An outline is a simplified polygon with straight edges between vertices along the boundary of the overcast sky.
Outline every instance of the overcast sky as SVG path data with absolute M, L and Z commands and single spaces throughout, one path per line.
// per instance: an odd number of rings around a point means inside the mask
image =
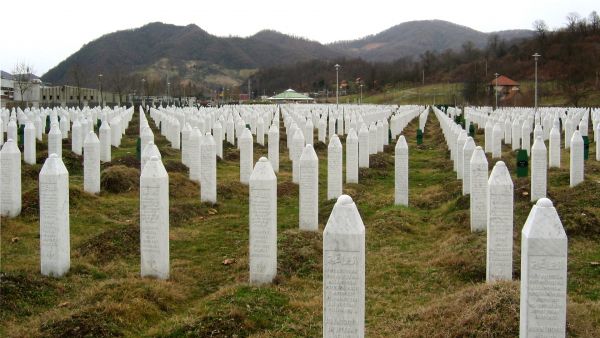
M 332 41 L 354 39 L 379 32 L 400 23 L 413 20 L 440 19 L 453 22 L 485 32 L 510 29 L 531 29 L 534 20 L 543 19 L 551 29 L 564 26 L 567 13 L 576 12 L 585 18 L 593 10 L 600 11 L 598 0 L 508 0 L 501 1 L 463 0 L 428 1 L 367 0 L 363 1 L 303 0 L 229 1 L 221 0 L 205 1 L 157 0 L 134 1 L 120 0 L 80 1 L 68 0 L 45 0 L 13 1 L 7 0 L 0 3 L 0 26 L 2 30 L 0 45 L 0 68 L 10 72 L 18 60 L 32 64 L 37 74 L 41 75 L 78 50 L 86 43 L 110 32 L 139 27 L 147 23 L 157 21 L 179 25 L 194 23 L 208 32 L 218 36 L 248 36 L 267 28 L 327 43 Z

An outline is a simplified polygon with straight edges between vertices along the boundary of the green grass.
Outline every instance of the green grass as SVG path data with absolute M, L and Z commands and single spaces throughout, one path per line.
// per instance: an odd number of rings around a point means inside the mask
M 316 147 L 319 160 L 319 234 L 298 231 L 298 187 L 291 182 L 290 164 L 283 140 L 280 146 L 281 171 L 278 175 L 278 275 L 273 285 L 257 287 L 248 284 L 248 188 L 239 183 L 239 157 L 236 147 L 224 146 L 224 160 L 218 160 L 218 204 L 211 205 L 199 203 L 199 185 L 188 180 L 186 170 L 179 165 L 180 156 L 155 129 L 155 138 L 170 175 L 170 249 L 171 279 L 163 281 L 139 278 L 139 190 L 116 193 L 104 191 L 95 197 L 82 191 L 81 157 L 70 154 L 65 141 L 64 150 L 70 172 L 71 271 L 62 279 L 42 277 L 39 271 L 39 238 L 37 178 L 41 165 L 23 165 L 23 214 L 15 219 L 2 218 L 1 238 L 0 336 L 160 336 L 267 337 L 320 336 L 322 316 L 322 231 L 334 202 L 326 200 L 326 147 Z M 371 157 L 372 168 L 360 170 L 360 184 L 346 184 L 343 189 L 355 200 L 366 227 L 366 332 L 371 337 L 409 336 L 514 336 L 518 331 L 518 282 L 485 285 L 485 234 L 469 232 L 469 200 L 461 195 L 461 186 L 454 173 L 437 120 L 430 113 L 423 145 L 416 146 L 416 119 L 404 130 L 409 146 L 410 190 L 409 207 L 393 206 L 394 173 L 393 144 L 382 153 Z M 562 168 L 549 171 L 549 193 L 569 234 L 568 316 L 570 336 L 600 336 L 600 265 L 600 229 L 600 162 L 586 161 L 586 182 L 575 189 L 568 188 L 568 151 L 562 151 Z M 525 193 L 529 191 L 529 180 L 513 177 L 515 184 L 514 279 L 520 276 L 520 231 L 532 205 Z M 103 170 L 120 165 L 135 167 L 135 134 L 138 130 L 137 117 L 132 121 L 120 149 L 113 148 L 113 162 L 103 165 Z M 515 156 L 506 145 L 501 158 L 514 170 Z M 267 148 L 254 145 L 255 160 L 267 154 Z M 39 158 L 44 156 L 45 143 L 39 143 Z M 476 144 L 484 144 L 481 132 L 476 137 Z M 399 91 L 397 98 L 412 94 L 408 91 Z M 235 259 L 232 265 L 221 264 L 226 259 Z M 431 92 L 441 88 L 432 86 L 426 90 Z

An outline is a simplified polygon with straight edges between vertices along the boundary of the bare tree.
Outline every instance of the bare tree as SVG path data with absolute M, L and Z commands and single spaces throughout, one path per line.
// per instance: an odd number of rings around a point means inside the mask
M 111 86 L 113 91 L 118 95 L 119 106 L 123 100 L 123 95 L 126 91 L 131 81 L 120 66 L 115 66 L 112 71 L 110 75 Z
M 567 27 L 569 31 L 574 32 L 576 29 L 580 20 L 581 20 L 581 16 L 578 13 L 574 12 L 569 12 L 566 17 L 567 21 Z
M 34 85 L 32 79 L 34 71 L 33 66 L 24 62 L 18 62 L 14 67 L 12 72 L 13 74 L 13 81 L 16 88 L 19 92 L 20 96 L 21 105 L 23 105 L 26 92 Z
M 70 75 L 70 79 L 75 87 L 76 87 L 78 106 L 81 107 L 81 96 L 82 98 L 81 91 L 82 84 L 84 81 L 84 73 L 80 63 L 78 62 L 77 61 L 69 71 Z

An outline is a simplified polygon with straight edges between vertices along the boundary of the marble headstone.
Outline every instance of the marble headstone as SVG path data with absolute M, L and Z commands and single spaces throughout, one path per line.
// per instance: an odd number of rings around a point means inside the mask
M 143 168 L 141 173 L 140 182 L 140 240 L 141 262 L 141 277 L 154 277 L 160 279 L 169 279 L 169 178 L 162 162 L 158 157 L 153 156 Z
M 69 203 L 69 174 L 61 158 L 53 152 L 45 161 L 39 175 L 39 199 L 40 221 L 40 255 L 41 273 L 44 275 L 58 277 L 63 276 L 70 269 L 70 232 Z
M 261 157 L 255 166 L 250 178 L 249 189 L 250 193 L 249 210 L 250 246 L 249 250 L 250 282 L 258 284 L 267 283 L 271 283 L 275 277 L 277 272 L 277 178 L 268 159 Z
M 520 337 L 565 337 L 566 333 L 567 272 L 567 257 L 568 241 L 560 219 L 551 201 L 546 198 L 540 198 L 532 209 L 522 230 L 521 249 L 520 321 Z
M 323 337 L 364 337 L 365 333 L 364 323 L 365 319 L 365 227 L 355 204 L 350 196 L 342 195 L 337 199 L 323 233 Z

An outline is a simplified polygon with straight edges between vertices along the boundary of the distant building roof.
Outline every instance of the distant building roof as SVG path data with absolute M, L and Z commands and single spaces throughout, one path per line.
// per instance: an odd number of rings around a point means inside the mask
M 8 80 L 12 80 L 13 78 L 12 74 L 8 73 L 9 72 L 1 71 L 0 69 L 0 78 Z
M 292 89 L 288 89 L 288 90 L 274 96 L 268 98 L 269 100 L 280 101 L 313 101 L 314 99 L 310 97 L 296 92 L 296 91 Z
M 519 86 L 519 83 L 503 75 L 500 75 L 497 79 L 493 79 L 490 83 L 491 86 Z

